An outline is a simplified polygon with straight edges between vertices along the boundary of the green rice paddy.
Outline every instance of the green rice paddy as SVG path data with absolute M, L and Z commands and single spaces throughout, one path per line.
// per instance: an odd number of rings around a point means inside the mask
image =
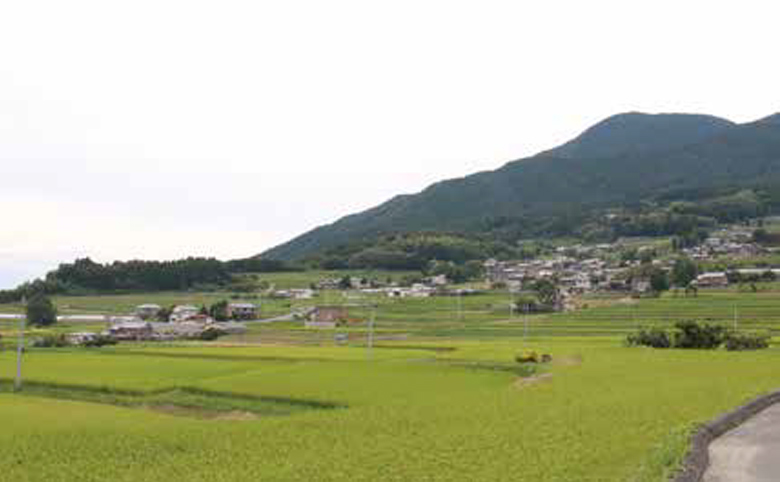
M 680 319 L 711 319 L 732 324 L 736 305 L 739 328 L 780 329 L 780 298 L 773 292 L 702 291 L 697 298 L 667 296 L 653 300 L 591 299 L 586 309 L 569 313 L 510 317 L 505 292 L 455 298 L 378 300 L 375 348 L 367 348 L 366 308 L 354 307 L 355 324 L 339 330 L 350 337 L 343 347 L 334 342 L 333 331 L 307 330 L 295 322 L 253 326 L 248 334 L 208 343 L 126 344 L 98 349 L 27 350 L 24 361 L 25 390 L 13 394 L 9 386 L 15 370 L 15 353 L 9 348 L 0 354 L 0 480 L 87 481 L 401 480 L 665 481 L 686 451 L 688 434 L 694 426 L 780 385 L 780 347 L 758 352 L 659 350 L 623 347 L 622 336 L 639 325 L 668 324 Z M 553 354 L 554 362 L 532 371 L 513 362 L 515 353 L 530 349 Z M 86 298 L 80 302 L 97 306 L 107 300 Z M 13 337 L 14 325 L 5 323 L 0 330 Z

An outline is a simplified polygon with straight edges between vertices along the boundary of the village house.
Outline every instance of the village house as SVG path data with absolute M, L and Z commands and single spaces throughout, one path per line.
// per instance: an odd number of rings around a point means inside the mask
M 634 276 L 631 281 L 631 291 L 636 294 L 642 294 L 649 293 L 652 289 L 652 285 L 649 277 L 639 276 Z
M 340 280 L 336 278 L 326 278 L 317 282 L 317 288 L 321 290 L 334 290 L 339 288 Z
M 256 319 L 258 315 L 258 307 L 251 303 L 229 303 L 227 307 L 227 314 L 228 318 L 232 319 L 245 320 Z
M 416 298 L 431 297 L 437 290 L 436 288 L 419 283 L 414 283 L 410 288 L 393 288 L 386 291 L 388 297 Z
M 710 287 L 726 287 L 729 283 L 727 275 L 725 272 L 707 272 L 699 275 L 695 281 L 697 287 L 701 288 Z
M 104 316 L 103 322 L 104 321 L 112 325 L 116 325 L 124 323 L 136 323 L 145 321 L 134 315 L 120 315 L 118 316 Z
M 198 307 L 190 305 L 179 305 L 174 307 L 170 316 L 169 321 L 172 322 L 182 322 L 190 319 L 198 315 L 201 311 Z
M 143 304 L 136 307 L 134 311 L 135 315 L 139 318 L 143 320 L 151 319 L 156 318 L 162 309 L 161 305 L 153 304 Z
M 309 311 L 305 323 L 305 327 L 324 328 L 335 328 L 339 324 L 347 320 L 348 312 L 347 308 L 344 306 L 318 306 Z
M 354 277 L 350 277 L 350 285 L 352 289 L 356 289 L 371 288 L 371 281 L 366 278 L 352 276 Z
M 438 275 L 429 277 L 424 280 L 427 285 L 432 286 L 439 287 L 448 285 L 448 280 L 445 274 Z
M 296 288 L 294 289 L 290 289 L 289 292 L 292 298 L 298 300 L 307 299 L 311 299 L 317 294 L 313 289 L 303 288 Z
M 268 297 L 274 299 L 288 299 L 293 297 L 292 292 L 289 290 L 274 290 L 274 291 L 269 292 Z
M 113 325 L 108 329 L 106 334 L 117 340 L 148 340 L 153 338 L 153 328 L 151 323 L 140 321 L 136 322 L 124 322 Z
M 567 288 L 573 294 L 581 294 L 591 290 L 592 286 L 589 274 L 583 272 L 575 272 L 575 273 L 560 279 L 561 286 Z
M 175 323 L 152 323 L 153 334 L 152 338 L 159 340 L 190 339 L 198 338 L 203 331 L 209 324 L 193 319 Z

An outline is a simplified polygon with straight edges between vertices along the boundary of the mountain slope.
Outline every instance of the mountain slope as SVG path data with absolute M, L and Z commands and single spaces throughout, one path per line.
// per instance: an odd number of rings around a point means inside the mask
M 560 146 L 542 154 L 546 156 L 568 158 L 583 158 L 612 157 L 622 154 L 661 151 L 703 141 L 736 125 L 730 121 L 713 116 L 686 114 L 647 114 L 632 112 L 610 117 L 591 127 L 574 139 Z
M 332 224 L 320 227 L 264 253 L 265 257 L 286 260 L 296 260 L 321 250 L 355 240 L 370 238 L 382 233 L 417 231 L 449 231 L 480 232 L 490 221 L 506 217 L 524 219 L 526 223 L 564 217 L 571 212 L 579 212 L 638 202 L 645 199 L 663 197 L 672 200 L 677 192 L 712 189 L 727 186 L 752 186 L 780 181 L 780 124 L 774 116 L 750 124 L 738 125 L 716 117 L 680 114 L 653 115 L 630 113 L 612 117 L 587 130 L 573 141 L 533 157 L 511 162 L 498 169 L 434 184 L 418 194 L 399 196 L 372 209 L 345 217 Z

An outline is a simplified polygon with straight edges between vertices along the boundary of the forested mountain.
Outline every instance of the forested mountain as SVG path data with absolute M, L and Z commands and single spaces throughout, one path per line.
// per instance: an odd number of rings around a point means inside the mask
M 659 206 L 666 210 L 675 201 L 688 201 L 681 210 L 696 211 L 698 205 L 711 207 L 724 205 L 728 216 L 750 216 L 775 210 L 780 204 L 780 195 L 775 187 L 780 186 L 780 114 L 747 124 L 735 124 L 727 120 L 701 115 L 628 113 L 611 117 L 588 129 L 572 141 L 532 157 L 511 162 L 496 170 L 439 182 L 416 194 L 398 196 L 372 209 L 345 217 L 332 224 L 317 228 L 264 253 L 262 257 L 283 260 L 300 260 L 347 243 L 367 243 L 381 235 L 416 232 L 489 233 L 508 240 L 537 236 L 580 235 L 589 230 L 616 230 L 601 221 L 607 212 L 646 214 Z M 715 219 L 722 211 L 715 210 Z
M 722 132 L 735 125 L 730 121 L 717 117 L 702 115 L 658 114 L 654 115 L 632 112 L 610 117 L 589 128 L 575 139 L 541 154 L 549 157 L 578 158 L 613 157 L 621 154 L 660 151 L 699 142 Z

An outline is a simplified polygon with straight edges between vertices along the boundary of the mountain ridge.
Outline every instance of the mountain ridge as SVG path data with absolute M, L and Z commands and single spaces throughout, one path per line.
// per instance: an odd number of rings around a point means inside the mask
M 509 162 L 494 170 L 436 182 L 417 193 L 400 195 L 370 209 L 345 216 L 332 223 L 321 226 L 261 254 L 265 257 L 286 260 L 299 260 L 314 253 L 358 239 L 365 239 L 392 232 L 437 231 L 480 232 L 480 223 L 488 223 L 492 219 L 512 218 L 525 219 L 525 226 L 578 212 L 636 203 L 643 199 L 660 198 L 688 190 L 716 190 L 723 186 L 751 186 L 776 180 L 780 171 L 780 115 L 776 114 L 750 123 L 738 124 L 718 117 L 696 114 L 648 114 L 629 112 L 609 117 L 589 128 L 567 143 L 533 156 Z

